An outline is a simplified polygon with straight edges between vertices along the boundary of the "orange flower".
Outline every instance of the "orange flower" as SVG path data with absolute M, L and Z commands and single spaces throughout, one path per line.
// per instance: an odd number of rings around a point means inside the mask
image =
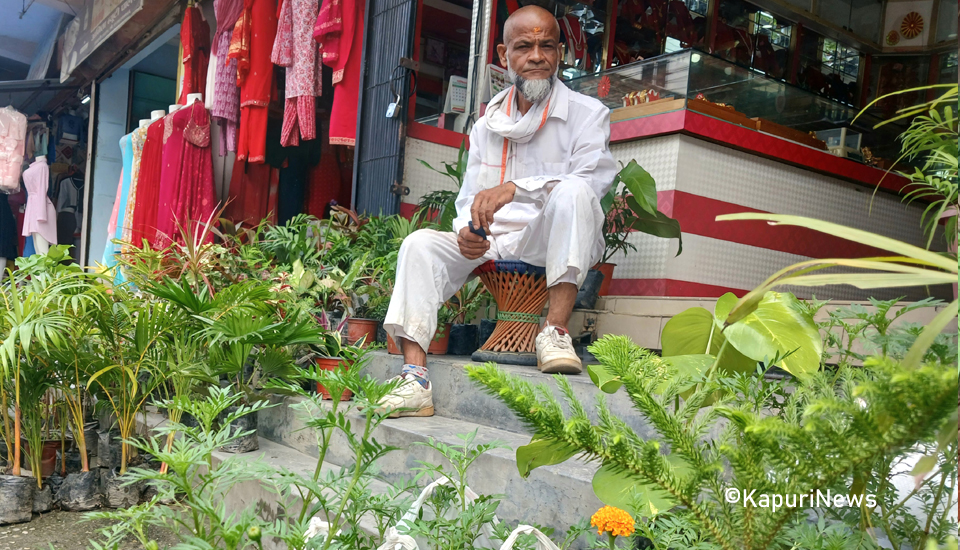
M 604 532 L 608 532 L 614 536 L 630 536 L 635 530 L 635 523 L 633 518 L 624 510 L 610 506 L 604 506 L 595 513 L 591 518 L 591 526 L 598 528 L 598 535 L 602 536 Z

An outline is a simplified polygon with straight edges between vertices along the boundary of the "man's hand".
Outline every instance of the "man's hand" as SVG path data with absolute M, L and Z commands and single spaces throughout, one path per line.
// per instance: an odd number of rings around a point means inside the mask
M 516 185 L 512 182 L 507 182 L 493 188 L 478 192 L 474 200 L 471 210 L 472 220 L 475 227 L 482 227 L 490 235 L 490 226 L 493 222 L 494 214 L 504 206 L 510 203 L 514 198 L 516 190 Z
M 489 249 L 490 245 L 489 241 L 470 231 L 469 227 L 463 227 L 458 234 L 458 243 L 461 254 L 466 258 L 470 260 L 474 260 L 479 258 L 485 254 Z

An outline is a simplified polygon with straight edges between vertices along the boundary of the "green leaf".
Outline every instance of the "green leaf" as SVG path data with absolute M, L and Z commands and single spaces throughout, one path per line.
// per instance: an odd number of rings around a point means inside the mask
M 577 452 L 577 448 L 560 441 L 549 439 L 532 439 L 529 444 L 518 447 L 516 451 L 516 459 L 518 470 L 522 478 L 528 477 L 531 471 L 538 467 L 559 464 L 574 456 Z
M 911 472 L 910 475 L 915 476 L 922 476 L 932 471 L 937 466 L 938 458 L 936 454 L 927 455 L 920 458 Z
M 915 368 L 919 366 L 927 351 L 934 342 L 936 338 L 958 314 L 958 301 L 955 300 L 936 315 L 932 321 L 926 326 L 911 347 L 904 359 L 902 365 L 908 368 Z
M 759 303 L 755 311 L 723 330 L 725 337 L 734 348 L 745 356 L 758 361 L 769 361 L 779 352 L 781 357 L 788 353 L 793 353 L 781 361 L 781 367 L 796 376 L 803 376 L 819 369 L 822 350 L 822 340 L 816 325 L 812 318 L 805 313 L 796 297 L 789 293 L 768 292 Z M 728 305 L 729 300 L 725 300 L 724 307 Z
M 640 209 L 633 197 L 627 197 L 626 201 L 636 216 L 630 225 L 633 229 L 641 232 L 663 238 L 677 238 L 679 241 L 677 256 L 682 253 L 682 238 L 681 227 L 678 221 L 667 216 L 659 211 L 653 214 L 650 214 Z
M 679 378 L 683 378 L 690 379 L 690 384 L 681 393 L 681 397 L 688 397 L 687 392 L 697 383 L 705 377 L 716 360 L 715 355 L 705 354 L 694 354 L 690 355 L 685 355 L 666 357 L 662 358 L 663 362 L 668 366 L 671 377 L 656 390 L 662 393 L 668 384 Z
M 597 498 L 607 505 L 616 507 L 629 512 L 635 517 L 649 517 L 655 515 L 660 511 L 668 510 L 677 504 L 676 500 L 670 495 L 655 485 L 643 483 L 634 475 L 605 462 L 596 473 L 592 481 L 592 487 Z M 690 468 L 678 455 L 669 455 L 665 458 L 671 464 L 673 473 L 681 476 L 689 472 Z
M 657 202 L 656 184 L 652 176 L 641 167 L 635 160 L 631 160 L 619 173 L 620 180 L 632 195 L 638 207 L 634 211 L 639 215 L 640 210 L 644 211 L 651 215 L 658 213 Z
M 615 375 L 603 364 L 595 364 L 593 365 L 588 365 L 587 370 L 592 382 L 602 391 L 609 394 L 615 393 L 623 384 L 619 376 Z
M 675 316 L 666 323 L 661 335 L 662 354 L 663 358 L 688 355 L 710 355 L 717 356 L 725 340 L 723 333 L 716 327 L 713 314 L 700 307 L 686 310 Z M 748 372 L 755 370 L 757 362 L 745 356 L 731 346 L 727 346 L 722 355 L 720 362 L 717 366 L 727 373 Z M 709 349 L 706 348 L 709 340 Z

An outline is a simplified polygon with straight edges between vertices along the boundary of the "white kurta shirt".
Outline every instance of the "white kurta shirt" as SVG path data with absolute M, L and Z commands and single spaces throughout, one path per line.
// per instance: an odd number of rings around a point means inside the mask
M 617 166 L 609 150 L 610 127 L 609 109 L 597 100 L 568 89 L 562 82 L 558 81 L 558 103 L 547 120 L 528 143 L 516 143 L 513 173 L 519 176 L 512 180 L 517 189 L 514 200 L 496 213 L 490 228 L 500 250 L 514 254 L 523 229 L 540 215 L 550 191 L 563 181 L 578 179 L 587 184 L 601 199 L 609 190 L 617 171 Z M 454 231 L 459 232 L 471 219 L 471 208 L 478 190 L 477 179 L 484 154 L 483 148 L 489 143 L 485 117 L 481 117 L 471 130 L 469 156 L 463 185 L 456 201 L 457 215 L 453 223 Z M 516 121 L 520 119 L 519 109 L 514 109 Z M 532 116 L 534 109 L 530 109 L 526 116 Z

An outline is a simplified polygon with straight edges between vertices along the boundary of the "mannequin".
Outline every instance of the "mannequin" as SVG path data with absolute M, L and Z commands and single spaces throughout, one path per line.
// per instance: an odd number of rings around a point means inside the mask
M 187 95 L 187 99 L 186 101 L 187 105 L 191 104 L 195 101 L 199 101 L 203 102 L 203 94 L 201 93 L 191 93 Z
M 159 119 L 165 116 L 165 112 L 161 109 L 159 110 L 155 110 L 151 111 L 151 122 Z
M 47 254 L 51 242 L 56 243 L 56 209 L 47 195 L 47 190 L 49 183 L 49 169 L 46 156 L 42 155 L 37 157 L 23 173 L 23 180 L 28 192 L 23 230 L 23 236 L 32 236 L 36 254 Z
M 181 108 L 182 106 L 178 104 L 173 104 L 168 106 L 168 113 L 172 114 Z
M 139 128 L 144 128 L 148 127 L 151 122 L 152 122 L 151 119 L 140 119 L 139 122 Z

